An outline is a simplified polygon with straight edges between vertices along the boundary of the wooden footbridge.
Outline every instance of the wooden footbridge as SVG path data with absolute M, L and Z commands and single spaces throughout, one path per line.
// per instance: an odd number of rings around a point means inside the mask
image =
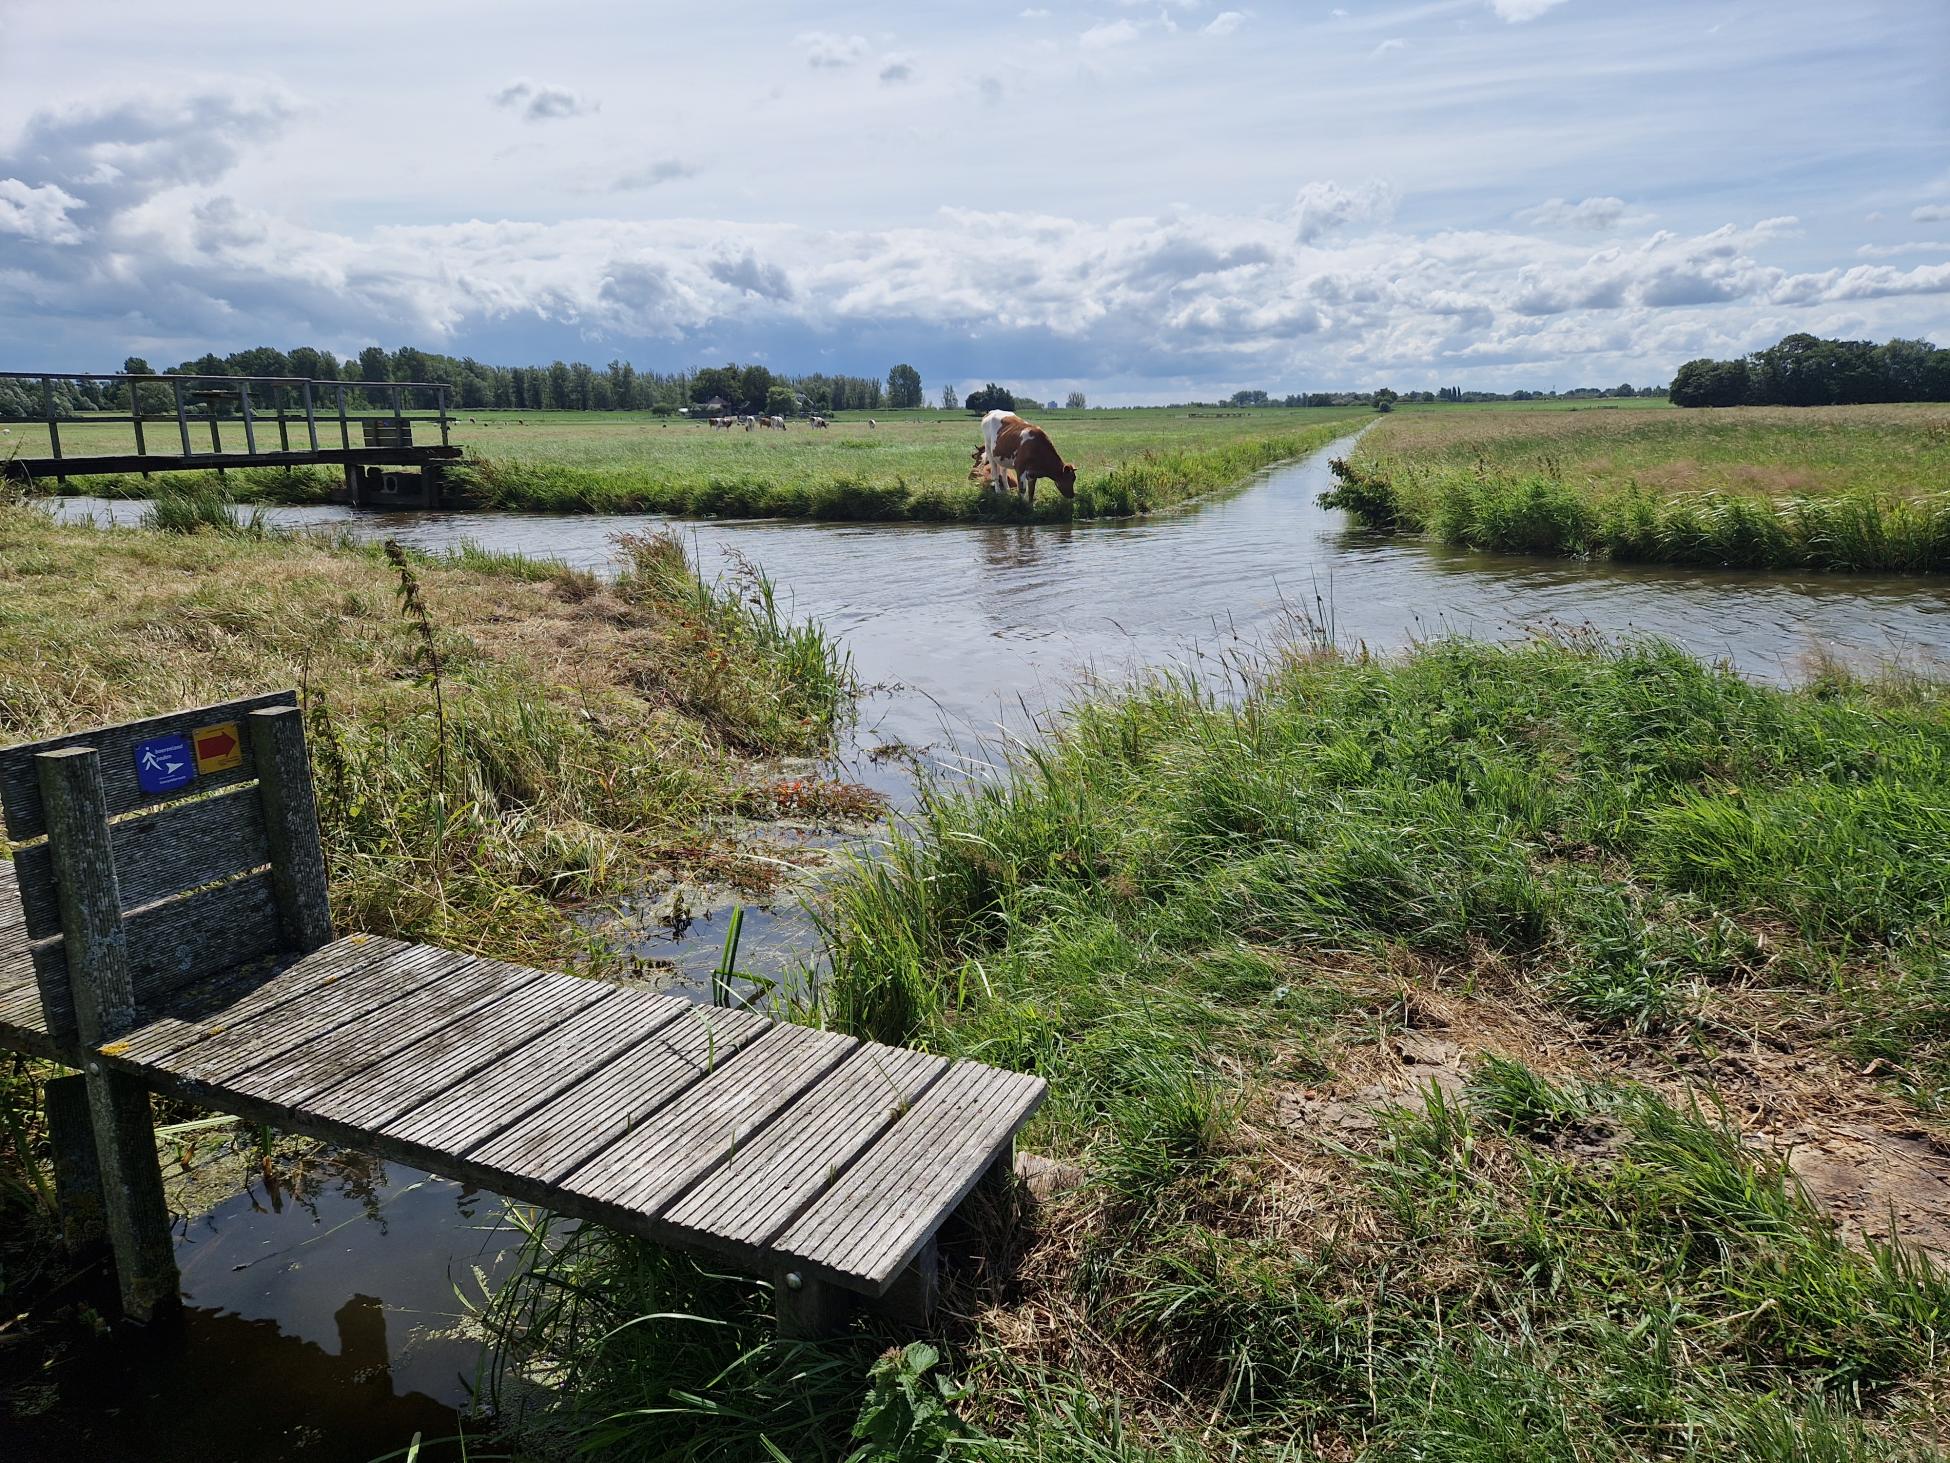
M 933 1304 L 936 1230 L 984 1178 L 1006 1174 L 1015 1134 L 1045 1095 L 1040 1079 L 658 994 L 385 938 L 332 936 L 301 715 L 292 693 L 278 693 L 0 751 L 0 804 L 12 844 L 17 903 L 0 889 L 0 1044 L 81 1069 L 48 1085 L 59 1194 L 70 1219 L 99 1210 L 113 1245 L 126 1308 L 139 1317 L 173 1301 L 177 1287 L 148 1104 L 151 1090 L 347 1145 L 728 1263 L 773 1280 L 782 1329 L 805 1335 L 832 1329 L 857 1298 L 912 1316 Z
M 0 383 L 17 383 L 39 415 L 19 420 L 26 451 L 0 452 L 0 481 L 66 483 L 70 477 L 297 466 L 339 467 L 344 473 L 346 500 L 354 506 L 442 507 L 444 467 L 463 455 L 450 441 L 449 387 L 443 383 L 322 380 L 290 377 L 0 372 Z M 77 391 L 103 403 L 104 409 L 71 410 Z M 439 443 L 413 441 L 416 422 L 424 431 L 438 429 Z

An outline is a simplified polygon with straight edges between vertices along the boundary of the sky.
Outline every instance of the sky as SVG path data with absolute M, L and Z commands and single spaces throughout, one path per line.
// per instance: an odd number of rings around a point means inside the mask
M 1111 405 L 1208 398 L 1240 389 L 1544 389 L 1666 381 L 1684 359 L 1740 354 L 1789 334 L 1950 337 L 1950 0 L 1432 0 L 1367 4 L 1222 0 L 1009 4 L 671 4 L 417 0 L 190 12 L 149 1 L 0 0 L 0 368 L 112 371 L 131 353 L 158 365 L 253 345 L 418 346 L 502 364 L 623 358 L 646 370 L 756 359 L 777 371 L 875 374 L 912 362 L 930 392 L 988 382 Z

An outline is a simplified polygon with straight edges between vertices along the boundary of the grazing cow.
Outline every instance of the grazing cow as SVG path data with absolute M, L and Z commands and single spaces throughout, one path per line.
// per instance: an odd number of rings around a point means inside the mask
M 1009 468 L 1015 468 L 1018 494 L 1033 505 L 1037 481 L 1052 478 L 1065 498 L 1074 498 L 1076 466 L 1062 460 L 1044 430 L 1007 411 L 995 409 L 983 417 L 984 449 L 990 473 L 990 491 L 1007 492 Z
M 768 418 L 768 425 L 773 427 L 782 432 L 787 431 L 787 423 L 785 417 L 776 415 Z
M 875 419 L 869 418 L 867 424 L 870 429 L 877 429 L 877 420 Z
M 815 415 L 810 418 L 810 426 L 815 429 L 826 429 L 829 425 L 826 417 Z
M 748 433 L 754 430 L 758 424 L 754 417 L 747 415 L 740 419 L 743 427 Z

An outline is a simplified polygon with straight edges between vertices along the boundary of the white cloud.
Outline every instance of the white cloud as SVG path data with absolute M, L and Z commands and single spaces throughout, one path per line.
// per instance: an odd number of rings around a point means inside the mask
M 1083 31 L 1079 36 L 1079 43 L 1085 50 L 1102 50 L 1130 43 L 1137 39 L 1141 33 L 1140 26 L 1127 19 L 1120 19 L 1115 21 L 1099 23 Z
M 1404 38 L 1388 38 L 1380 42 L 1371 53 L 1371 57 L 1376 58 L 1407 49 L 1408 43 Z
M 1492 8 L 1501 19 L 1511 23 L 1520 23 L 1535 19 L 1566 1 L 1564 0 L 1488 0 Z
M 565 119 L 586 115 L 599 109 L 597 104 L 564 87 L 537 84 L 525 79 L 518 79 L 492 95 L 490 99 L 495 106 L 518 111 L 526 121 L 532 122 Z
M 913 57 L 903 54 L 891 53 L 883 58 L 878 78 L 884 84 L 896 84 L 910 80 L 914 77 L 915 67 Z
M 1926 222 L 1950 220 L 1950 203 L 1922 204 L 1911 211 L 1912 221 Z
M 1349 189 L 1331 180 L 1311 182 L 1300 189 L 1290 209 L 1294 237 L 1299 243 L 1308 244 L 1353 225 L 1385 223 L 1393 214 L 1396 200 L 1393 189 L 1384 181 L 1374 179 Z
M 1247 18 L 1247 14 L 1241 11 L 1229 10 L 1220 13 L 1202 29 L 1202 34 L 1217 37 L 1229 36 L 1237 31 Z
M 42 244 L 71 244 L 83 239 L 83 231 L 68 215 L 68 210 L 86 207 L 85 203 L 52 183 L 34 187 L 16 178 L 0 178 L 0 233 L 14 234 Z
M 1022 10 L 1019 14 L 1019 18 L 1030 20 L 1042 20 L 1050 17 L 1051 13 L 1047 8 L 1030 8 Z
M 657 160 L 619 175 L 610 184 L 611 191 L 631 191 L 652 188 L 664 183 L 695 175 L 695 168 L 676 159 L 667 158 Z
M 866 38 L 860 35 L 842 36 L 822 31 L 802 33 L 797 39 L 806 52 L 808 65 L 816 69 L 840 69 L 848 67 L 865 58 L 871 48 Z
M 1514 216 L 1518 221 L 1545 228 L 1568 228 L 1598 232 L 1611 230 L 1627 219 L 1627 206 L 1624 200 L 1614 196 L 1595 196 L 1574 202 L 1560 198 L 1554 198 L 1532 208 L 1519 211 Z M 1644 222 L 1646 215 L 1633 217 L 1632 222 Z
M 1913 253 L 1929 253 L 1942 252 L 1950 255 L 1950 241 L 1910 241 L 1891 244 L 1862 244 L 1856 251 L 1859 256 L 1870 258 L 1888 258 Z

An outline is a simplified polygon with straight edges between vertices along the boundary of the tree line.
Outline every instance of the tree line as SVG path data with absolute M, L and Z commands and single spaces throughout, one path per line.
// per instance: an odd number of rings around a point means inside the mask
M 1922 401 L 1950 401 L 1950 352 L 1926 340 L 1895 338 L 1883 343 L 1822 338 L 1798 332 L 1765 349 L 1731 360 L 1700 358 L 1686 362 L 1675 372 L 1669 395 L 1675 405 L 1685 407 L 1756 405 L 1835 405 Z
M 344 383 L 360 388 L 411 382 L 446 385 L 450 410 L 648 411 L 667 415 L 718 399 L 728 411 L 777 415 L 922 406 L 922 377 L 912 365 L 893 366 L 886 380 L 832 373 L 779 374 L 762 365 L 727 365 L 670 372 L 640 370 L 619 358 L 600 368 L 578 361 L 525 366 L 500 366 L 405 346 L 391 351 L 373 345 L 342 361 L 331 351 L 307 346 L 285 350 L 263 346 L 221 355 L 214 352 L 156 371 L 145 358 L 131 356 L 123 363 L 122 374 L 284 377 Z M 113 382 L 52 382 L 55 415 L 128 408 L 128 389 Z M 39 418 L 46 404 L 38 381 L 0 381 L 0 418 Z M 174 412 L 173 395 L 162 386 L 141 389 L 143 412 Z M 392 393 L 360 389 L 349 398 L 357 408 L 384 408 Z M 429 399 L 407 402 L 417 408 L 435 404 Z

